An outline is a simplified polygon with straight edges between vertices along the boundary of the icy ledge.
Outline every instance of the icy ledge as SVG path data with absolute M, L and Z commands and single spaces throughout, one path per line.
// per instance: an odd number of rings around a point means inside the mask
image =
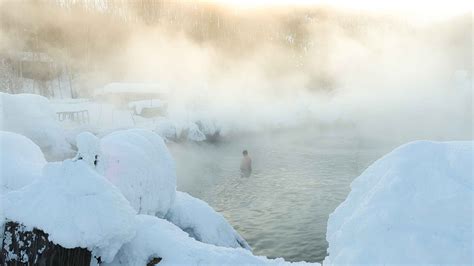
M 328 222 L 327 239 L 329 244 L 328 255 L 324 261 L 323 265 L 337 265 L 352 264 L 365 265 L 410 264 L 414 265 L 429 264 L 460 264 L 473 265 L 473 215 L 473 142 L 440 142 L 418 141 L 401 146 L 377 161 L 351 184 L 351 192 L 345 201 L 331 214 Z

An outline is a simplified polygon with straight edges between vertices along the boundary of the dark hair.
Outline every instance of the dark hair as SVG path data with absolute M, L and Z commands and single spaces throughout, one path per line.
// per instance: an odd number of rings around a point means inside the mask
M 247 155 L 248 153 L 248 151 L 247 150 L 243 150 L 242 154 L 243 152 L 243 155 Z

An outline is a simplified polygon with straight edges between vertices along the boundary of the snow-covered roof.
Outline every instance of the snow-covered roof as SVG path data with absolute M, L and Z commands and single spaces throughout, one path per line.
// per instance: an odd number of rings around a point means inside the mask
M 99 96 L 109 94 L 125 94 L 129 93 L 140 94 L 155 94 L 160 95 L 168 93 L 168 89 L 161 84 L 155 83 L 109 83 L 103 87 L 96 90 L 94 94 L 95 96 Z
M 148 108 L 163 108 L 166 104 L 166 102 L 160 99 L 152 99 L 148 100 L 144 100 L 136 101 L 129 102 L 128 107 L 135 110 L 137 114 L 141 114 L 143 109 Z

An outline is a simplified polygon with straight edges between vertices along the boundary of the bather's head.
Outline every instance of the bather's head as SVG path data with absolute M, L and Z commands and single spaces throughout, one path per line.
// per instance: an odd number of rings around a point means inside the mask
M 243 156 L 247 156 L 248 155 L 248 151 L 246 150 L 245 150 L 242 152 Z

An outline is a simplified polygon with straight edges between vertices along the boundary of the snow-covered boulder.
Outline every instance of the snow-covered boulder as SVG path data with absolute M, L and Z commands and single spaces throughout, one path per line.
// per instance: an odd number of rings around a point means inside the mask
M 0 131 L 0 194 L 19 189 L 31 183 L 39 177 L 41 176 L 42 170 L 46 162 L 42 152 L 38 146 L 29 139 L 24 136 L 15 133 Z
M 98 137 L 89 132 L 82 132 L 76 136 L 76 145 L 78 150 L 76 158 L 82 160 L 92 167 L 96 166 L 100 155 L 101 155 L 100 148 L 100 141 Z
M 236 248 L 240 247 L 251 250 L 250 246 L 247 243 L 232 227 L 225 219 L 222 215 L 213 210 L 207 203 L 199 199 L 195 198 L 184 192 L 177 191 L 175 200 L 168 213 L 165 218 L 186 232 L 192 237 L 198 241 L 219 246 Z
M 443 143 L 421 141 L 407 144 L 396 149 L 373 164 L 351 184 L 351 192 L 345 201 L 331 214 L 328 222 L 327 239 L 329 243 L 328 255 L 323 265 L 366 264 L 380 265 L 387 264 L 408 264 L 417 265 L 426 264 L 473 265 L 473 221 L 474 217 L 473 200 L 473 159 L 474 142 L 449 142 Z
M 156 122 L 156 127 L 154 131 L 155 132 L 165 139 L 165 140 L 176 141 L 179 137 L 176 126 L 173 122 L 168 119 L 161 119 Z
M 37 228 L 49 234 L 49 240 L 66 248 L 82 247 L 92 251 L 93 255 L 101 257 L 103 261 L 111 261 L 122 245 L 132 239 L 135 234 L 135 212 L 118 189 L 88 166 L 81 160 L 75 161 L 67 160 L 60 163 L 49 163 L 44 168 L 43 176 L 21 190 L 9 192 L 2 196 L 5 217 L 9 220 L 18 222 L 29 228 Z
M 0 130 L 18 133 L 29 138 L 41 148 L 47 158 L 53 160 L 62 159 L 73 154 L 70 145 L 66 140 L 65 134 L 56 118 L 55 114 L 46 98 L 38 95 L 28 94 L 14 94 L 0 93 Z
M 204 133 L 200 131 L 199 127 L 194 123 L 189 123 L 185 129 L 186 135 L 187 140 L 191 141 L 195 141 L 198 142 L 206 140 L 206 137 Z
M 122 247 L 112 263 L 106 264 L 116 266 L 120 265 L 135 266 L 145 265 L 151 258 L 158 257 L 163 259 L 158 265 L 250 265 L 273 264 L 281 265 L 288 264 L 282 259 L 271 260 L 264 257 L 254 256 L 250 251 L 239 248 L 232 248 L 220 247 L 196 241 L 175 225 L 165 220 L 156 217 L 145 215 L 138 215 L 136 225 L 137 234 L 133 240 Z
M 138 213 L 143 214 L 156 215 L 159 217 L 164 217 L 173 201 L 176 193 L 176 175 L 174 162 L 162 138 L 156 134 L 150 131 L 138 129 L 131 129 L 112 133 L 102 138 L 100 142 L 100 148 L 102 155 L 99 159 L 97 168 L 102 171 L 104 176 L 120 189 L 125 197 L 127 198 Z

